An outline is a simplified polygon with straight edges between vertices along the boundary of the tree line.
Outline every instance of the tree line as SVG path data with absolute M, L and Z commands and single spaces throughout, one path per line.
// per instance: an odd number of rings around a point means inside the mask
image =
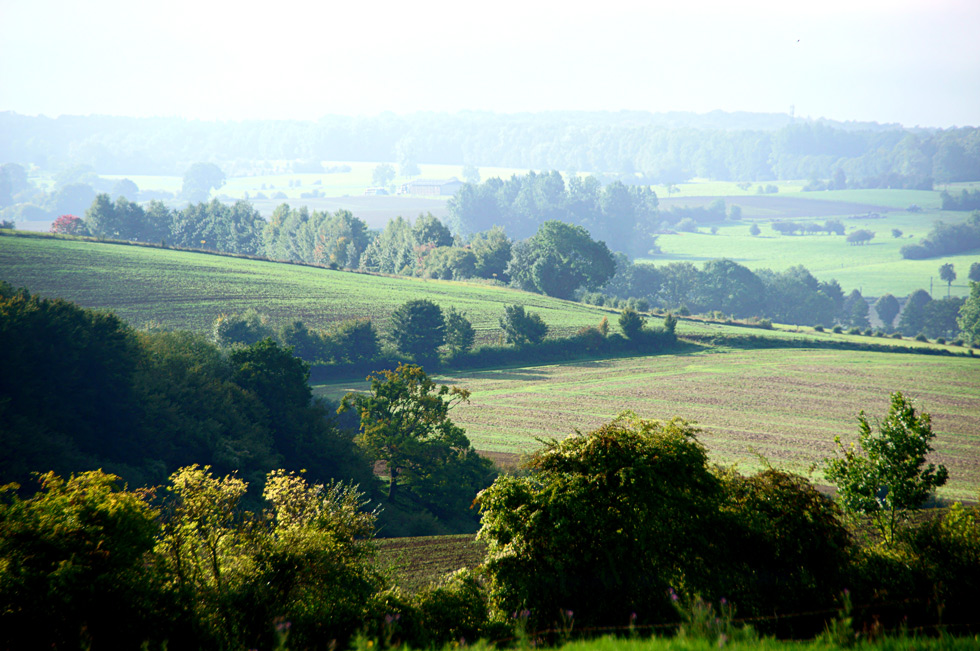
M 204 123 L 173 118 L 31 117 L 8 112 L 0 115 L 0 131 L 5 137 L 0 159 L 55 169 L 86 163 L 103 174 L 180 175 L 182 161 L 195 160 L 241 165 L 240 161 L 294 161 L 304 170 L 323 169 L 320 161 L 395 161 L 409 169 L 420 162 L 603 173 L 643 183 L 675 183 L 695 177 L 719 180 L 828 179 L 839 169 L 856 187 L 932 187 L 932 183 L 980 180 L 980 131 L 975 127 L 940 129 L 904 128 L 900 126 L 801 119 L 785 115 L 714 112 L 710 114 L 622 112 L 552 112 L 513 115 L 486 113 L 383 115 L 368 117 L 327 116 L 315 122 L 279 121 Z

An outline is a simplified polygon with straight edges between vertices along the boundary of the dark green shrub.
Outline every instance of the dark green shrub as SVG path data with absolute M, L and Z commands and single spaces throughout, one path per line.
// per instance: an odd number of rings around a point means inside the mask
M 873 336 L 874 334 L 874 330 L 870 328 L 867 328 L 864 332 L 863 334 L 866 336 Z
M 643 329 L 645 324 L 645 318 L 640 315 L 631 308 L 626 308 L 621 313 L 619 319 L 619 325 L 625 336 L 631 340 L 636 339 Z
M 903 337 L 901 333 L 900 332 L 896 332 L 891 335 L 893 339 L 896 339 L 901 340 Z
M 821 325 L 816 325 L 818 326 L 814 326 L 814 330 L 817 332 L 824 332 L 824 327 Z
M 946 344 L 946 339 L 942 337 L 938 337 L 936 340 L 936 343 L 939 344 Z
M 942 617 L 943 623 L 952 626 L 973 624 L 976 620 L 975 598 L 980 592 L 980 507 L 965 508 L 959 504 L 954 504 L 940 517 L 929 520 L 909 533 L 908 540 L 911 549 L 931 580 L 937 605 L 943 608 Z
M 726 500 L 721 508 L 725 518 L 725 562 L 716 567 L 718 596 L 724 595 L 735 604 L 742 616 L 790 614 L 831 607 L 844 584 L 842 573 L 849 557 L 850 536 L 842 521 L 840 509 L 803 477 L 771 468 L 751 476 L 743 476 L 733 470 L 721 472 Z M 774 620 L 773 632 L 796 637 L 813 635 L 823 627 L 822 617 Z
M 836 334 L 839 334 L 843 332 L 843 328 L 841 326 L 837 325 L 833 327 L 832 332 Z
M 561 611 L 574 611 L 576 625 L 622 625 L 634 613 L 641 613 L 644 621 L 673 621 L 674 615 L 667 589 L 682 583 L 693 592 L 707 586 L 706 574 L 716 566 L 708 560 L 717 540 L 717 506 L 721 496 L 719 480 L 708 470 L 706 449 L 696 439 L 697 430 L 679 419 L 664 423 L 642 420 L 628 413 L 590 433 L 551 442 L 528 461 L 529 476 L 502 476 L 478 497 L 484 524 L 478 537 L 488 543 L 486 569 L 491 606 L 504 615 L 528 608 L 532 627 L 551 627 L 558 623 Z
M 858 335 L 862 334 L 861 328 L 857 327 L 853 327 L 849 329 L 848 328 L 847 334 L 852 335 Z
M 511 343 L 519 347 L 541 343 L 548 332 L 548 327 L 538 313 L 525 312 L 524 307 L 520 305 L 505 306 L 505 314 L 500 319 L 500 326 L 504 331 L 506 343 Z
M 920 333 L 915 336 L 914 340 L 921 342 L 927 342 L 929 341 L 927 336 L 923 333 Z

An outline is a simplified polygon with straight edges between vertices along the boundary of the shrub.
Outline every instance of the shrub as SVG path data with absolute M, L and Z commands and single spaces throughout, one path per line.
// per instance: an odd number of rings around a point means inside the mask
M 819 332 L 824 332 L 824 327 L 821 325 L 816 325 L 818 326 L 814 326 L 814 331 Z
M 520 305 L 505 306 L 505 314 L 500 319 L 500 326 L 504 332 L 506 342 L 519 346 L 538 344 L 543 340 L 548 331 L 548 327 L 538 313 L 525 312 L 524 307 Z
M 837 325 L 833 327 L 832 332 L 836 334 L 839 334 L 843 332 L 843 330 L 841 326 Z
M 622 312 L 619 318 L 619 324 L 625 336 L 631 340 L 636 339 L 643 329 L 645 325 L 645 319 L 634 310 L 630 308 L 626 308 Z
M 903 338 L 902 334 L 900 332 L 896 332 L 891 335 L 891 337 L 894 339 L 899 339 L 899 340 Z
M 728 559 L 717 570 L 719 579 L 717 589 L 727 591 L 726 596 L 736 604 L 743 616 L 794 613 L 832 605 L 842 585 L 842 571 L 849 557 L 850 535 L 842 522 L 840 509 L 803 477 L 771 468 L 751 476 L 742 476 L 734 470 L 721 471 L 725 494 L 722 512 L 728 524 L 724 531 L 730 532 L 725 544 Z M 793 621 L 800 625 L 802 620 L 787 620 L 779 634 L 796 637 L 812 635 L 823 623 L 819 620 L 801 624 L 809 630 L 784 630 Z
M 920 333 L 915 336 L 914 340 L 921 342 L 928 342 L 928 338 L 924 333 Z
M 874 334 L 874 330 L 870 328 L 868 328 L 862 333 L 866 336 L 873 336 Z
M 858 335 L 862 334 L 861 328 L 857 327 L 852 327 L 847 330 L 847 334 L 852 335 Z
M 654 621 L 670 621 L 673 616 L 667 589 L 683 580 L 692 591 L 705 584 L 706 555 L 713 547 L 720 482 L 708 471 L 706 450 L 696 437 L 697 430 L 679 418 L 666 423 L 644 420 L 626 412 L 593 432 L 550 442 L 527 462 L 528 476 L 502 476 L 478 498 L 484 521 L 478 537 L 489 545 L 485 564 L 491 607 L 504 614 L 529 608 L 532 626 L 548 626 L 557 622 L 560 611 L 574 611 L 576 622 L 585 625 L 616 625 L 626 621 L 632 611 Z
M 935 340 L 937 344 L 946 344 L 946 339 L 942 337 L 939 337 Z

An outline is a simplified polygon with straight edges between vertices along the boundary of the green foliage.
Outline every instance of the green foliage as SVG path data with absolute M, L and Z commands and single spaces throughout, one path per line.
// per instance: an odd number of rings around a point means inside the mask
M 218 347 L 229 348 L 235 345 L 252 345 L 272 335 L 273 331 L 268 316 L 258 313 L 253 307 L 242 314 L 222 314 L 214 320 L 211 329 L 211 339 Z
M 415 299 L 407 302 L 397 308 L 391 315 L 391 336 L 400 351 L 420 361 L 435 358 L 437 349 L 445 342 L 446 323 L 441 308 L 429 299 Z
M 907 511 L 921 506 L 934 490 L 946 483 L 948 472 L 944 465 L 926 464 L 926 456 L 932 449 L 930 442 L 934 437 L 929 414 L 917 415 L 912 403 L 900 393 L 892 393 L 889 413 L 883 421 L 877 423 L 874 431 L 863 411 L 858 415 L 860 452 L 852 446 L 845 447 L 839 436 L 835 438 L 837 457 L 826 462 L 826 478 L 837 486 L 839 499 L 846 512 L 867 514 L 885 541 L 890 544 L 894 539 L 898 524 Z
M 119 477 L 96 471 L 72 475 L 67 481 L 51 473 L 39 476 L 40 491 L 27 500 L 15 496 L 16 484 L 0 488 L 0 645 L 4 648 L 74 648 L 84 639 L 95 648 L 138 648 L 143 641 L 153 639 L 168 619 L 167 604 L 160 598 L 161 578 L 152 558 L 157 514 L 147 503 L 148 495 L 119 490 Z
M 454 307 L 450 307 L 445 316 L 446 330 L 446 344 L 452 354 L 455 355 L 461 352 L 467 352 L 473 347 L 475 340 L 475 330 L 464 312 L 458 312 Z
M 125 471 L 144 461 L 145 449 L 152 440 L 140 426 L 140 399 L 134 385 L 143 357 L 134 332 L 112 314 L 85 310 L 64 300 L 40 298 L 24 290 L 15 291 L 5 283 L 0 286 L 0 408 L 0 429 L 3 433 L 4 454 L 0 455 L 0 481 L 25 483 L 36 469 L 54 470 L 60 474 L 102 466 L 133 479 L 148 480 Z
M 513 284 L 526 290 L 533 291 L 560 298 L 571 299 L 575 291 L 581 287 L 591 290 L 597 289 L 615 274 L 615 262 L 612 255 L 604 243 L 594 241 L 583 227 L 552 220 L 545 222 L 531 238 L 515 245 L 512 250 L 512 258 L 507 270 Z
M 180 194 L 181 198 L 190 202 L 207 202 L 212 189 L 217 189 L 223 186 L 225 182 L 225 174 L 218 166 L 212 163 L 204 163 L 198 162 L 189 166 L 184 175 Z
M 725 538 L 726 560 L 715 569 L 716 589 L 737 605 L 743 616 L 798 613 L 831 605 L 841 585 L 851 546 L 850 535 L 842 522 L 840 509 L 803 477 L 770 467 L 752 476 L 742 476 L 733 469 L 721 472 L 725 498 L 722 508 L 725 525 L 719 530 Z M 797 620 L 770 627 L 772 631 L 797 637 L 810 633 L 805 622 Z
M 538 313 L 525 312 L 523 305 L 505 306 L 505 314 L 500 319 L 500 326 L 504 333 L 506 343 L 513 344 L 519 347 L 538 344 L 542 342 L 548 331 L 548 327 Z
M 957 324 L 966 340 L 972 345 L 980 345 L 980 281 L 970 281 L 970 294 L 964 303 L 960 308 L 957 320 Z
M 672 314 L 673 313 L 668 312 L 665 316 L 663 325 L 664 329 L 668 334 L 673 335 L 675 332 L 678 321 L 677 317 Z
M 628 413 L 592 432 L 549 443 L 528 461 L 529 476 L 503 476 L 478 497 L 484 522 L 478 537 L 489 545 L 485 564 L 492 607 L 505 614 L 528 608 L 536 626 L 552 625 L 561 611 L 572 610 L 583 625 L 617 624 L 627 621 L 631 612 L 640 613 L 645 621 L 667 620 L 672 612 L 667 588 L 683 584 L 697 590 L 707 563 L 703 551 L 710 548 L 711 514 L 716 510 L 721 488 L 716 478 L 708 471 L 706 449 L 696 440 L 697 429 L 678 419 L 666 423 L 642 420 Z
M 395 371 L 383 370 L 368 376 L 371 383 L 370 395 L 349 393 L 343 398 L 339 411 L 355 410 L 360 419 L 360 432 L 357 441 L 373 459 L 386 462 L 389 479 L 388 499 L 393 500 L 403 476 L 411 492 L 413 483 L 417 483 L 438 464 L 445 465 L 457 459 L 469 449 L 470 445 L 463 429 L 455 425 L 449 418 L 449 413 L 456 404 L 468 400 L 469 394 L 465 389 L 443 385 L 438 387 L 418 365 L 399 364 Z
M 157 547 L 187 622 L 188 634 L 198 645 L 205 641 L 220 648 L 271 647 L 276 637 L 275 622 L 289 622 L 289 635 L 293 643 L 304 647 L 323 648 L 332 640 L 343 642 L 360 626 L 365 602 L 381 587 L 382 581 L 371 565 L 374 549 L 366 540 L 373 535 L 375 516 L 360 509 L 364 504 L 358 491 L 341 484 L 311 485 L 298 475 L 275 470 L 267 476 L 264 496 L 269 507 L 256 517 L 241 512 L 240 502 L 247 489 L 246 483 L 234 477 L 215 478 L 208 467 L 191 466 L 174 473 L 167 490 L 171 498 Z
M 878 298 L 874 305 L 874 308 L 885 328 L 890 330 L 896 316 L 900 310 L 900 306 L 897 299 L 892 294 L 885 294 Z
M 898 329 L 906 336 L 913 336 L 924 329 L 926 320 L 926 306 L 933 301 L 931 297 L 924 289 L 919 289 L 909 295 L 904 306 L 898 321 Z
M 955 503 L 939 517 L 932 518 L 909 533 L 908 544 L 930 579 L 930 583 L 935 586 L 936 594 L 932 595 L 941 605 L 943 622 L 951 625 L 968 624 L 976 618 L 975 610 L 969 605 L 980 589 L 980 510 L 977 506 L 967 507 Z
M 630 339 L 636 339 L 638 335 L 642 332 L 645 325 L 645 318 L 631 308 L 627 308 L 622 311 L 618 320 L 621 329 L 624 335 Z
M 360 319 L 342 322 L 329 333 L 328 337 L 333 343 L 333 361 L 351 363 L 367 362 L 378 357 L 381 352 L 378 333 L 370 319 Z

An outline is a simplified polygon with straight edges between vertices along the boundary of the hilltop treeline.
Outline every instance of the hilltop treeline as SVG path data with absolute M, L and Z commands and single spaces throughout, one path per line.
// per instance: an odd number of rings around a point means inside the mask
M 765 318 L 782 323 L 831 326 L 836 323 L 864 329 L 870 327 L 866 300 L 857 291 L 846 297 L 835 279 L 820 281 L 801 265 L 779 272 L 763 269 L 754 272 L 730 260 L 712 260 L 700 267 L 681 261 L 660 266 L 632 262 L 624 253 L 612 253 L 603 241 L 596 241 L 584 226 L 561 221 L 532 219 L 535 210 L 549 216 L 581 221 L 608 231 L 625 222 L 634 243 L 656 223 L 661 229 L 677 219 L 693 220 L 691 213 L 658 212 L 656 194 L 617 183 L 601 188 L 593 177 L 564 185 L 560 174 L 531 174 L 506 181 L 465 186 L 459 196 L 482 197 L 467 208 L 454 200 L 450 220 L 456 223 L 465 218 L 475 229 L 489 224 L 495 215 L 510 214 L 535 226 L 537 232 L 516 242 L 497 224 L 462 238 L 433 215 L 421 215 L 413 223 L 400 217 L 390 221 L 381 232 L 371 233 L 364 222 L 345 209 L 332 213 L 279 205 L 268 223 L 244 200 L 227 207 L 216 200 L 175 210 L 154 201 L 144 208 L 121 197 L 112 202 L 107 195 L 98 195 L 83 219 L 65 215 L 52 226 L 54 232 L 163 243 L 180 247 L 240 253 L 327 266 L 418 277 L 507 283 L 528 291 L 616 307 L 632 299 L 649 308 Z M 949 226 L 939 222 L 923 243 L 902 248 L 907 257 L 945 254 L 975 241 L 976 215 L 966 224 Z M 929 309 L 930 318 L 918 319 L 916 328 L 899 326 L 906 335 L 956 336 L 955 304 L 948 309 Z M 703 209 L 696 218 L 709 221 L 727 218 L 724 204 Z M 827 222 L 823 230 L 839 233 L 840 222 Z M 893 324 L 894 314 L 881 317 L 887 330 Z M 619 220 L 622 214 L 634 215 L 634 219 Z M 656 246 L 654 235 L 645 244 Z
M 30 117 L 8 112 L 0 114 L 0 160 L 35 164 L 48 170 L 86 163 L 102 174 L 182 174 L 189 161 L 204 160 L 222 163 L 227 169 L 244 172 L 257 161 L 294 161 L 295 171 L 321 170 L 320 161 L 396 161 L 402 164 L 437 163 L 612 173 L 643 182 L 674 183 L 696 176 L 709 179 L 756 181 L 772 179 L 829 178 L 839 168 L 853 184 L 877 187 L 923 187 L 923 183 L 980 180 L 980 130 L 974 127 L 946 129 L 907 129 L 902 126 L 795 119 L 791 116 L 716 112 L 705 115 L 683 114 L 555 112 L 513 115 L 486 113 L 383 115 L 368 117 L 327 116 L 315 122 L 286 121 L 204 122 L 172 118 Z

